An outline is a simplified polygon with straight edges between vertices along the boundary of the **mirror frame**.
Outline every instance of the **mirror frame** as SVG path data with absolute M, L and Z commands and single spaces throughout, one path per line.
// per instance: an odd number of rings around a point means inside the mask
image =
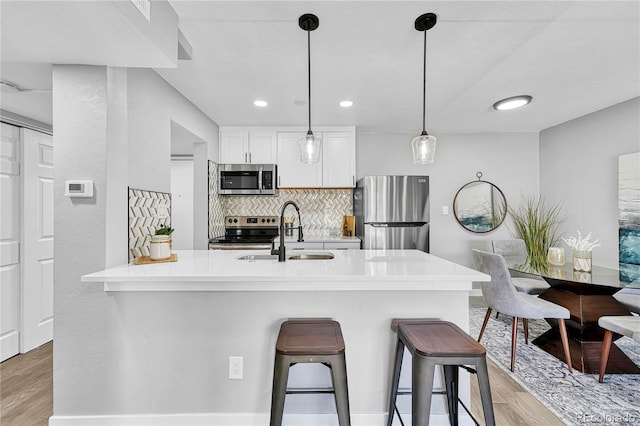
M 492 183 L 488 181 L 481 180 L 482 175 L 481 171 L 476 174 L 478 180 L 468 182 L 459 188 L 454 198 L 453 205 L 453 212 L 457 222 L 466 230 L 470 232 L 481 234 L 492 232 L 496 229 L 503 223 L 506 218 L 507 214 L 507 202 L 506 198 L 504 194 L 499 187 Z M 472 229 L 467 226 L 463 223 L 461 219 L 458 215 L 457 207 L 458 199 L 462 191 L 469 186 L 478 183 L 484 183 L 489 184 L 491 188 L 496 190 L 501 197 L 504 202 L 504 211 L 500 220 L 495 226 L 488 230 L 483 231 Z

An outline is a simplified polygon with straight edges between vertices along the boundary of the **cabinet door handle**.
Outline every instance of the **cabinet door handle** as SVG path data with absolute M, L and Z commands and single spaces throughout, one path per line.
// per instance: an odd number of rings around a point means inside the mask
M 281 180 L 279 175 L 278 177 L 278 187 L 282 186 L 281 185 Z
M 244 162 L 247 163 L 247 154 L 245 151 L 244 156 Z
M 249 152 L 248 156 L 249 154 L 249 163 L 252 163 L 251 153 Z
M 355 175 L 352 175 L 352 183 L 354 187 L 355 185 Z

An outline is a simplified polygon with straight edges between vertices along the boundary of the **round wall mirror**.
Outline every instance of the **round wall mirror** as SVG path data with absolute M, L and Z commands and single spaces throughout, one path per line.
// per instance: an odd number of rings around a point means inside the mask
M 495 229 L 504 221 L 507 211 L 507 205 L 505 197 L 501 190 L 495 185 L 490 182 L 481 180 L 482 172 L 477 173 L 478 180 L 469 182 L 461 187 L 456 194 L 453 205 L 453 209 L 456 219 L 461 226 L 470 231 L 476 233 L 484 233 L 489 232 Z

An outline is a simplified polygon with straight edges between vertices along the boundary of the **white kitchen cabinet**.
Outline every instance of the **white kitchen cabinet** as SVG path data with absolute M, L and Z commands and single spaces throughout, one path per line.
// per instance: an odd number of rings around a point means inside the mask
M 322 187 L 322 161 L 315 164 L 306 164 L 301 162 L 299 153 L 298 140 L 306 135 L 306 132 L 279 132 L 277 136 L 277 145 L 278 157 L 277 161 L 278 167 L 278 186 L 282 188 L 315 188 Z
M 277 139 L 279 187 L 286 188 L 350 188 L 355 186 L 355 129 L 348 131 L 338 131 L 326 130 L 313 132 L 322 138 L 322 156 L 317 164 L 305 164 L 300 161 L 299 154 L 298 140 L 306 135 L 306 132 L 278 132 Z
M 309 250 L 319 250 L 323 249 L 328 250 L 360 249 L 360 240 L 352 241 L 307 241 L 299 242 L 290 240 L 285 242 L 286 250 L 298 250 L 302 249 Z
M 324 242 L 323 244 L 323 248 L 329 250 L 355 249 L 357 250 L 360 249 L 360 241 L 358 240 L 359 241 L 339 242 Z
M 285 246 L 287 250 L 312 249 L 323 249 L 323 243 L 321 242 L 308 242 L 286 241 Z
M 322 132 L 322 186 L 326 188 L 336 188 L 355 187 L 355 132 Z
M 265 130 L 258 128 L 250 128 L 220 127 L 220 163 L 225 164 L 273 164 L 277 162 L 277 151 L 276 132 L 272 130 Z

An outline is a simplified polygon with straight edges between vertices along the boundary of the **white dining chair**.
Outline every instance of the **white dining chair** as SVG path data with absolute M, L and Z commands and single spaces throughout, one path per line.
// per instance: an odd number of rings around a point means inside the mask
M 492 240 L 493 253 L 503 256 L 507 265 L 521 265 L 527 263 L 528 253 L 524 240 L 520 239 L 512 239 L 508 240 Z M 513 283 L 518 291 L 523 293 L 539 295 L 551 287 L 541 278 L 529 278 L 511 274 Z
M 605 374 L 614 333 L 620 334 L 631 338 L 637 342 L 640 342 L 640 317 L 636 316 L 604 316 L 599 318 L 598 325 L 604 329 L 605 329 L 605 333 L 603 342 L 599 376 L 599 382 L 603 384 L 604 374 Z
M 509 273 L 505 259 L 500 255 L 473 249 L 473 255 L 476 266 L 479 270 L 491 276 L 491 282 L 482 282 L 482 293 L 488 308 L 477 340 L 480 342 L 491 314 L 492 310 L 513 317 L 512 325 L 511 354 L 511 371 L 514 371 L 517 335 L 517 326 L 518 318 L 522 318 L 525 335 L 525 343 L 528 339 L 528 319 L 538 319 L 551 318 L 558 319 L 560 333 L 566 361 L 569 371 L 572 371 L 571 360 L 565 322 L 570 316 L 569 310 L 563 307 L 529 294 L 518 292 Z

